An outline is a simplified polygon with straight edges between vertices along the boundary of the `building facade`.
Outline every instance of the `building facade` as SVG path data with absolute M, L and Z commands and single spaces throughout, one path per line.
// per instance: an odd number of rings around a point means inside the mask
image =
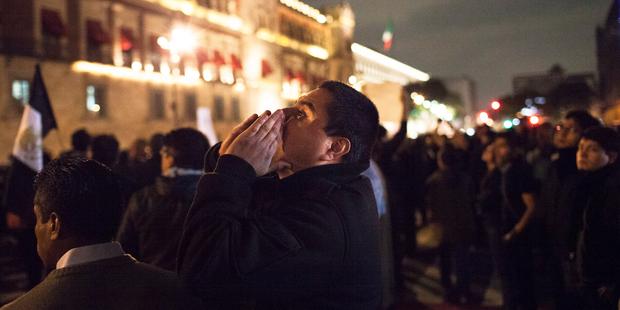
M 136 138 L 146 138 L 156 132 L 164 132 L 178 126 L 207 127 L 210 119 L 217 135 L 222 136 L 245 115 L 266 109 L 274 109 L 288 105 L 301 94 L 327 79 L 346 80 L 353 70 L 351 51 L 342 44 L 343 37 L 352 42 L 351 31 L 342 31 L 346 22 L 328 15 L 297 0 L 90 0 L 5 0 L 0 3 L 0 142 L 1 162 L 5 162 L 14 140 L 24 103 L 28 101 L 30 83 L 36 62 L 40 64 L 60 130 L 49 135 L 44 145 L 54 154 L 69 146 L 70 136 L 75 129 L 83 127 L 95 134 L 114 133 L 125 148 Z

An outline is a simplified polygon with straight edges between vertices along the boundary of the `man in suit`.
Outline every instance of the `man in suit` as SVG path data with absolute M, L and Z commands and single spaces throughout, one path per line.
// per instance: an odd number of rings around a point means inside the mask
M 196 301 L 186 294 L 177 280 L 175 274 L 138 262 L 130 256 L 125 254 L 119 243 L 112 242 L 119 219 L 122 206 L 121 193 L 116 179 L 109 168 L 93 160 L 67 157 L 50 162 L 37 176 L 35 184 L 34 212 L 36 217 L 35 232 L 37 243 L 37 251 L 45 267 L 52 270 L 44 281 L 3 309 L 188 309 L 196 308 Z

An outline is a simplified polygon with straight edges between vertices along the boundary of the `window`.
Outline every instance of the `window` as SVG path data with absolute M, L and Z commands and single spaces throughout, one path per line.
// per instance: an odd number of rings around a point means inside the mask
M 134 35 L 133 34 L 133 30 L 128 28 L 121 28 L 120 33 L 120 37 L 122 56 L 123 66 L 127 67 L 131 67 L 133 59 L 133 51 L 135 43 Z
M 196 100 L 196 95 L 192 93 L 189 93 L 185 95 L 185 107 L 184 111 L 185 119 L 188 121 L 195 121 L 196 119 L 196 111 L 197 107 Z
M 87 46 L 87 59 L 92 62 L 103 62 L 102 45 L 109 43 L 110 39 L 108 33 L 104 30 L 102 25 L 100 21 L 87 19 L 86 22 L 87 41 L 86 39 Z
M 220 96 L 216 96 L 214 99 L 214 120 L 215 120 L 219 121 L 224 120 L 224 98 Z
M 240 105 L 239 98 L 235 98 L 237 97 L 233 98 L 231 103 L 232 107 L 232 117 L 234 121 L 240 121 L 241 119 Z
M 86 88 L 86 109 L 88 114 L 97 117 L 105 117 L 106 113 L 105 96 L 105 88 L 102 86 L 88 85 Z
M 163 91 L 159 90 L 152 90 L 150 94 L 150 101 L 149 118 L 155 120 L 161 120 L 165 118 L 165 109 L 164 96 Z
M 25 80 L 14 80 L 12 83 L 12 97 L 14 101 L 15 102 L 23 105 L 29 103 L 30 89 L 29 81 Z
M 52 58 L 58 58 L 62 57 L 62 52 L 61 37 L 66 36 L 66 29 L 59 12 L 43 8 L 40 12 L 41 23 L 42 45 L 45 55 Z

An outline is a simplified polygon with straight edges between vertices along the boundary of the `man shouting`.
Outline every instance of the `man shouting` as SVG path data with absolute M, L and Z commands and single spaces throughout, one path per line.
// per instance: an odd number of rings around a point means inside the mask
M 376 203 L 369 180 L 360 175 L 368 166 L 378 127 L 378 111 L 370 100 L 352 88 L 339 82 L 328 81 L 301 97 L 293 108 L 251 116 L 241 124 L 220 144 L 210 150 L 205 161 L 205 175 L 201 178 L 193 204 L 186 219 L 177 262 L 178 272 L 194 292 L 213 308 L 232 309 L 377 309 L 381 301 L 381 288 Z

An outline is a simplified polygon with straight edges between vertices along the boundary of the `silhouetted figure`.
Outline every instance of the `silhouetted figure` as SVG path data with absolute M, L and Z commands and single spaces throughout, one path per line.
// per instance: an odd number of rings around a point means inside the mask
M 88 157 L 87 153 L 92 139 L 90 135 L 86 129 L 82 128 L 77 130 L 72 134 L 71 139 L 72 149 L 61 154 L 60 157 L 71 156 L 76 156 L 84 158 Z
M 202 133 L 190 128 L 180 128 L 165 134 L 161 151 L 162 161 L 162 174 L 157 180 L 155 184 L 142 189 L 132 195 L 118 233 L 117 239 L 123 246 L 128 253 L 142 261 L 171 271 L 175 270 L 176 255 L 185 219 L 193 199 L 198 181 L 201 176 L 204 156 L 209 147 L 209 143 Z
M 584 297 L 584 309 L 599 310 L 608 310 L 617 309 L 620 291 L 620 175 L 617 162 L 620 151 L 620 137 L 615 130 L 603 127 L 594 127 L 585 131 L 581 138 L 577 154 L 577 168 L 586 173 L 584 181 L 578 190 L 585 195 L 582 222 L 577 255 L 580 262 L 581 277 L 583 282 L 582 293 Z

